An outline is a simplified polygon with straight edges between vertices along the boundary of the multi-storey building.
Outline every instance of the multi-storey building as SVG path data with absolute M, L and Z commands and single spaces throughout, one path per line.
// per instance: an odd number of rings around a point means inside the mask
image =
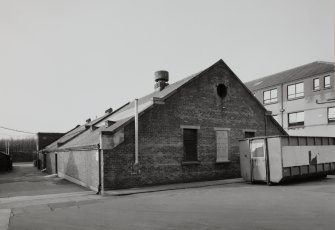
M 272 115 L 283 128 L 287 131 L 289 135 L 335 136 L 335 63 L 317 61 L 312 63 L 301 66 L 251 81 L 246 83 L 246 86 L 252 91 L 254 95 L 264 106 L 267 110 L 272 111 Z

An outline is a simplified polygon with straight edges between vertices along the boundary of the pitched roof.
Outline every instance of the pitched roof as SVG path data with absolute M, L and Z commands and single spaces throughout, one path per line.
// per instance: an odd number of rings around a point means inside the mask
M 102 131 L 107 132 L 114 132 L 116 131 L 134 118 L 134 101 L 133 101 L 126 104 L 113 112 L 104 115 L 85 125 L 78 126 L 47 147 L 46 150 L 49 151 L 63 150 L 67 149 L 97 145 L 100 141 L 100 134 Z M 189 76 L 165 87 L 162 91 L 156 91 L 138 99 L 138 110 L 139 114 L 150 108 L 154 103 L 155 98 L 164 100 L 175 92 L 187 83 L 206 72 L 214 66 L 218 64 L 223 64 L 250 94 L 265 112 L 266 108 L 255 98 L 247 87 L 243 83 L 224 62 L 221 58 L 220 60 L 211 66 L 204 70 Z M 104 124 L 108 120 L 115 123 L 106 128 Z M 280 125 L 275 122 L 278 128 L 285 134 L 287 133 Z M 96 128 L 86 128 L 89 126 L 93 126 Z M 61 143 L 60 147 L 57 143 Z M 270 118 L 274 121 L 272 117 Z
M 294 68 L 274 74 L 254 80 L 244 83 L 252 91 L 253 91 L 277 85 L 307 78 L 323 74 L 329 73 L 335 71 L 335 63 L 331 62 L 325 62 L 317 61 L 311 63 Z
M 65 143 L 69 141 L 79 135 L 85 130 L 85 126 L 82 125 L 82 126 L 79 125 L 77 126 L 55 141 L 50 144 L 51 145 L 46 146 L 44 150 L 49 151 L 53 151 L 58 149 L 58 143 Z
M 90 122 L 85 125 L 81 125 L 70 131 L 60 138 L 45 148 L 45 150 L 49 152 L 64 149 L 75 148 L 79 147 L 97 145 L 100 141 L 100 135 L 101 131 L 105 131 L 112 132 L 131 120 L 134 116 L 134 101 L 127 103 L 116 110 L 108 114 L 104 114 L 104 115 Z M 171 84 L 167 86 L 161 91 L 156 91 L 138 99 L 138 112 L 140 113 L 152 106 L 154 102 L 154 98 L 164 99 L 173 93 L 179 88 L 186 83 L 197 76 L 201 73 L 205 71 L 204 70 Z M 106 128 L 104 124 L 106 120 L 115 122 L 114 124 Z M 95 126 L 95 129 L 86 128 L 89 126 Z

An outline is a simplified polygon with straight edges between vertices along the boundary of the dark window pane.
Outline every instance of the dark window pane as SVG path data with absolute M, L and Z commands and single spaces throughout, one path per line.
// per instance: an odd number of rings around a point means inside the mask
M 219 84 L 217 87 L 217 91 L 218 95 L 222 98 L 226 97 L 227 93 L 227 87 L 223 84 Z
M 184 160 L 187 161 L 196 161 L 197 159 L 197 130 L 195 129 L 184 129 Z
M 255 132 L 247 132 L 246 130 L 245 134 L 245 138 L 250 138 L 255 137 Z
M 196 138 L 197 130 L 195 129 L 184 129 L 184 140 L 195 140 Z

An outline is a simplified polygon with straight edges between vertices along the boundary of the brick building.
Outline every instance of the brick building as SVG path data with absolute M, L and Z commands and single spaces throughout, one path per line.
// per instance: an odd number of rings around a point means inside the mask
M 57 140 L 65 134 L 66 133 L 50 133 L 40 132 L 36 134 L 36 155 L 34 158 L 35 166 L 39 169 L 45 169 L 46 167 L 46 153 L 43 152 L 44 148 L 52 143 Z
M 60 176 L 89 188 L 93 190 L 123 188 L 148 185 L 194 181 L 232 178 L 240 177 L 240 172 L 238 148 L 238 140 L 245 137 L 269 135 L 286 135 L 286 133 L 271 116 L 267 116 L 266 110 L 224 62 L 221 60 L 205 70 L 169 85 L 167 71 L 156 71 L 155 82 L 155 92 L 129 103 L 114 111 L 110 109 L 106 111 L 105 115 L 93 121 L 89 120 L 84 124 L 72 130 L 44 149 L 47 154 L 47 169 L 49 173 L 56 173 Z

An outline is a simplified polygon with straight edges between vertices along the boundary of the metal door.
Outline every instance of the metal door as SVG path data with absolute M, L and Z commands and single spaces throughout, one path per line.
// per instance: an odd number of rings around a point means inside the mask
M 45 169 L 46 169 L 47 165 L 47 161 L 46 154 L 43 154 L 43 165 L 42 170 Z
M 242 140 L 244 141 L 240 141 L 239 145 L 240 155 L 240 161 L 241 175 L 244 180 L 248 182 L 252 181 L 251 180 L 251 160 L 250 149 L 250 145 L 249 140 Z
M 56 153 L 55 156 L 55 173 L 58 174 L 58 157 Z
M 251 152 L 251 181 L 266 181 L 266 175 L 267 177 L 266 168 L 266 149 L 265 140 L 263 139 L 256 139 L 251 141 L 251 146 L 250 144 Z

